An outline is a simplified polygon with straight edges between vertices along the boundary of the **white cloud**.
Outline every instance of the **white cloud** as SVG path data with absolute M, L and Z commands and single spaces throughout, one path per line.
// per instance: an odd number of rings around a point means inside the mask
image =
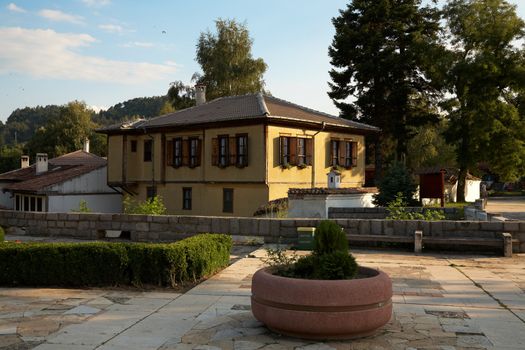
M 125 32 L 125 30 L 122 26 L 114 24 L 101 24 L 103 25 L 99 25 L 98 28 L 110 33 L 116 33 L 121 34 Z
M 82 0 L 82 2 L 86 5 L 90 7 L 102 7 L 107 5 L 111 3 L 111 1 L 109 0 Z
M 26 10 L 18 6 L 14 3 L 10 3 L 5 7 L 9 10 L 15 12 L 23 13 L 27 12 Z
M 103 106 L 89 105 L 88 108 L 89 108 L 98 113 L 98 112 L 107 110 L 109 108 L 105 106 Z
M 0 74 L 7 74 L 13 72 L 25 74 L 38 78 L 95 81 L 128 84 L 138 84 L 156 80 L 169 80 L 177 68 L 171 65 L 142 62 L 131 62 L 107 59 L 102 57 L 84 55 L 78 52 L 81 48 L 89 46 L 97 40 L 88 34 L 81 34 L 59 33 L 50 29 L 29 29 L 17 27 L 0 28 L 0 63 Z
M 38 13 L 40 16 L 52 21 L 62 22 L 66 22 L 74 24 L 83 24 L 83 17 L 62 12 L 63 11 L 47 9 L 43 9 Z
M 125 44 L 119 45 L 122 47 L 130 48 L 134 47 L 143 48 L 150 48 L 155 46 L 155 44 L 150 42 L 140 42 L 134 41 L 136 42 L 129 42 Z

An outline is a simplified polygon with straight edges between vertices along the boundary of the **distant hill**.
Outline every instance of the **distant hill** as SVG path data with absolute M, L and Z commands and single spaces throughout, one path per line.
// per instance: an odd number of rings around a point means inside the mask
M 24 143 L 30 140 L 37 129 L 45 125 L 50 118 L 59 114 L 61 106 L 55 105 L 50 105 L 46 106 L 28 107 L 14 110 L 8 118 L 5 124 L 0 124 L 0 144 L 11 145 L 18 143 Z M 129 119 L 135 116 L 149 118 L 159 115 L 163 106 L 168 100 L 168 96 L 154 96 L 152 97 L 143 97 L 131 99 L 123 102 L 118 103 L 106 110 L 98 113 L 93 113 L 92 117 L 94 122 L 101 126 L 113 124 Z

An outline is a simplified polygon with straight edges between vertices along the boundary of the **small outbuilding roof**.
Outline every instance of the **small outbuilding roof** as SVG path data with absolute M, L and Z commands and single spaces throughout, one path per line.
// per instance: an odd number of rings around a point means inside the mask
M 43 191 L 49 187 L 88 173 L 92 171 L 107 165 L 106 159 L 100 157 L 82 150 L 81 150 L 48 160 L 48 171 L 36 175 L 36 167 L 34 164 L 29 167 L 23 168 L 0 174 L 0 181 L 7 182 L 12 183 L 4 187 L 4 191 L 19 192 L 36 192 Z
M 415 172 L 417 175 L 421 175 L 438 174 L 442 171 L 444 172 L 444 178 L 445 182 L 447 182 L 451 184 L 455 184 L 457 182 L 459 174 L 459 169 L 450 167 L 441 167 L 437 166 L 433 167 L 422 168 Z M 466 180 L 481 181 L 481 179 L 468 173 L 467 172 Z

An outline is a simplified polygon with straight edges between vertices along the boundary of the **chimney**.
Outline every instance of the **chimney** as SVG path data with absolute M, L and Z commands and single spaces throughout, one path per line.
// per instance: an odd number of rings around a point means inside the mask
M 37 153 L 36 158 L 36 174 L 40 174 L 48 171 L 48 157 L 47 153 Z
M 20 168 L 25 168 L 29 167 L 29 156 L 25 155 L 22 155 L 21 158 L 21 163 Z
M 84 141 L 83 150 L 84 152 L 89 153 L 90 151 L 90 142 L 88 138 L 87 137 Z
M 206 85 L 202 84 L 197 84 L 196 86 L 195 84 L 196 96 L 196 105 L 198 106 L 203 104 L 206 103 Z

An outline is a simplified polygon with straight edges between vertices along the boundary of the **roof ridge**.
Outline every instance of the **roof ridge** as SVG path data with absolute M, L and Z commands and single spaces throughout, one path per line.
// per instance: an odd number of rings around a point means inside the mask
M 256 94 L 257 101 L 260 107 L 264 114 L 269 115 L 270 115 L 269 109 L 268 108 L 264 99 L 264 95 L 260 92 Z

